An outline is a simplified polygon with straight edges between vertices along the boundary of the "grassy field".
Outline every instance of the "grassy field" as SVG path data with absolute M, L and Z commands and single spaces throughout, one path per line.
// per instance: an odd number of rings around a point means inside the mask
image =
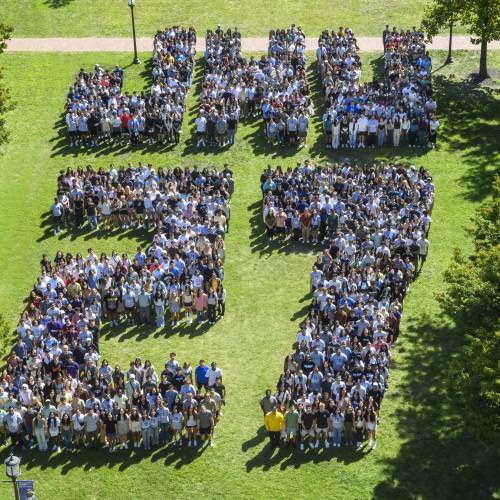
M 409 28 L 420 21 L 426 0 L 353 0 L 346 2 L 337 2 L 330 0 L 287 0 L 242 2 L 238 0 L 211 0 L 207 9 L 207 0 L 191 0 L 187 2 L 176 0 L 137 0 L 136 13 L 136 24 L 139 36 L 151 36 L 157 28 L 178 24 L 186 26 L 193 25 L 202 35 L 208 27 L 213 29 L 218 22 L 224 27 L 238 27 L 243 36 L 266 36 L 270 28 L 285 27 L 292 23 L 302 26 L 309 36 L 316 36 L 325 28 L 336 28 L 340 26 L 350 26 L 357 35 L 379 36 L 387 23 Z M 9 22 L 16 27 L 15 37 L 111 36 L 130 36 L 130 11 L 125 0 L 107 0 L 103 6 L 102 0 L 4 0 L 0 5 L 0 19 Z M 371 15 L 366 15 L 368 8 Z
M 258 401 L 265 389 L 274 385 L 300 319 L 308 306 L 308 273 L 315 254 L 301 247 L 269 246 L 262 236 L 258 176 L 268 163 L 287 165 L 309 156 L 318 161 L 342 157 L 323 148 L 319 119 L 315 118 L 308 149 L 295 154 L 291 150 L 269 148 L 263 140 L 259 119 L 242 125 L 234 148 L 217 153 L 195 150 L 186 126 L 180 146 L 172 149 L 97 149 L 88 154 L 75 155 L 54 125 L 59 120 L 67 87 L 79 66 L 128 64 L 130 54 L 6 54 L 3 58 L 6 80 L 17 106 L 7 119 L 13 136 L 0 157 L 0 309 L 13 326 L 37 274 L 39 258 L 44 251 L 52 257 L 58 248 L 64 251 L 107 250 L 131 251 L 149 236 L 142 232 L 119 232 L 107 238 L 97 232 L 51 237 L 47 213 L 59 168 L 89 163 L 106 166 L 111 162 L 146 160 L 157 166 L 184 165 L 232 165 L 236 180 L 231 231 L 227 239 L 226 279 L 228 302 L 226 318 L 211 329 L 165 332 L 137 329 L 106 332 L 101 354 L 123 365 L 136 355 L 149 358 L 160 367 L 171 350 L 176 350 L 179 359 L 215 358 L 224 370 L 229 402 L 219 428 L 216 447 L 201 453 L 193 450 L 106 454 L 102 453 L 59 454 L 41 457 L 35 452 L 22 454 L 23 478 L 35 480 L 39 498 L 72 498 L 77 486 L 79 498 L 163 498 L 174 492 L 177 497 L 238 498 L 298 497 L 369 498 L 489 498 L 499 487 L 495 456 L 468 436 L 443 381 L 448 361 L 460 346 L 460 334 L 441 316 L 433 294 L 443 289 L 442 275 L 455 246 L 470 251 L 471 245 L 463 230 L 478 203 L 485 199 L 498 157 L 498 121 L 500 105 L 499 96 L 466 84 L 462 78 L 477 67 L 477 52 L 456 53 L 454 65 L 442 68 L 444 53 L 434 53 L 435 83 L 442 127 L 437 151 L 404 150 L 362 154 L 364 159 L 396 157 L 431 168 L 438 193 L 433 217 L 430 257 L 418 282 L 413 285 L 406 302 L 402 336 L 391 375 L 391 390 L 384 404 L 378 449 L 366 455 L 345 449 L 290 454 L 286 450 L 271 452 L 266 445 Z M 126 67 L 126 87 L 130 90 L 143 88 L 149 73 L 144 66 Z M 367 80 L 380 65 L 380 54 L 365 56 L 363 77 Z M 196 95 L 189 93 L 190 123 L 197 108 Z M 8 483 L 0 486 L 0 499 L 12 494 Z M 490 54 L 491 67 L 500 65 L 500 52 Z M 66 22 L 67 28 L 79 29 L 77 22 Z M 59 10 L 73 9 L 78 0 Z

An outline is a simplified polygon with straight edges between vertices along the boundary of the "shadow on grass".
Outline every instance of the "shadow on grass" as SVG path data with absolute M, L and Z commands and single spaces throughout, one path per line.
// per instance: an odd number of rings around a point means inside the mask
M 107 322 L 103 327 L 101 331 L 101 339 L 106 340 L 115 338 L 120 342 L 125 342 L 131 340 L 139 342 L 151 337 L 158 338 L 170 338 L 174 336 L 194 338 L 202 335 L 206 333 L 218 323 L 222 319 L 218 319 L 214 325 L 210 325 L 206 320 L 200 323 L 194 319 L 192 325 L 182 320 L 172 327 L 170 314 L 168 312 L 165 318 L 165 324 L 161 327 L 157 327 L 153 319 L 150 324 L 136 324 L 131 326 L 122 321 L 118 326 L 111 327 Z
M 461 157 L 470 166 L 462 179 L 467 191 L 466 196 L 470 201 L 479 202 L 485 199 L 491 192 L 492 179 L 499 170 L 499 155 L 500 149 L 498 119 L 500 115 L 500 91 L 481 87 L 471 82 L 434 74 L 434 86 L 438 107 L 439 119 L 447 125 L 443 134 L 438 138 L 438 142 L 445 145 L 452 151 L 460 151 Z
M 401 344 L 395 348 L 399 371 L 404 376 L 397 388 L 399 399 L 405 404 L 396 409 L 394 416 L 396 429 L 403 442 L 397 457 L 385 460 L 383 477 L 374 489 L 374 497 L 379 499 L 408 498 L 490 498 L 500 485 L 500 477 L 498 473 L 498 452 L 493 448 L 487 449 L 470 436 L 464 427 L 459 408 L 451 390 L 446 384 L 449 377 L 449 362 L 460 350 L 465 331 L 447 325 L 442 317 L 421 316 L 418 320 L 410 320 Z
M 169 444 L 168 446 L 156 448 L 149 450 L 138 449 L 128 450 L 121 450 L 111 453 L 105 448 L 90 450 L 80 450 L 72 452 L 63 451 L 59 453 L 43 453 L 36 450 L 16 450 L 16 454 L 21 458 L 23 468 L 28 471 L 38 467 L 41 471 L 58 470 L 63 475 L 67 474 L 74 469 L 89 471 L 104 468 L 113 468 L 117 467 L 120 472 L 124 471 L 130 467 L 145 461 L 156 462 L 164 458 L 165 466 L 173 466 L 178 469 L 190 464 L 202 456 L 207 446 L 195 448 L 185 446 L 180 450 Z M 3 462 L 8 456 L 8 448 L 4 448 L 0 454 L 0 458 Z
M 343 447 L 337 450 L 332 448 L 327 449 L 321 448 L 314 451 L 308 447 L 304 451 L 291 447 L 280 447 L 274 448 L 268 443 L 262 447 L 261 451 L 246 462 L 246 469 L 248 473 L 254 469 L 261 469 L 265 471 L 278 467 L 282 470 L 289 468 L 299 469 L 303 465 L 310 462 L 316 463 L 323 462 L 334 462 L 346 465 L 362 460 L 370 451 L 365 449 L 357 450 L 353 447 Z M 259 428 L 255 437 L 249 440 L 242 445 L 242 451 L 247 452 L 252 448 L 263 444 L 267 437 L 267 434 L 263 426 Z
M 45 0 L 44 4 L 50 6 L 48 7 L 56 9 L 58 8 L 65 7 L 75 0 Z

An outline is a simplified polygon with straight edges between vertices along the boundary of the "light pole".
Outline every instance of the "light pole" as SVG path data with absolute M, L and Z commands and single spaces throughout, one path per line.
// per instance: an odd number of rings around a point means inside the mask
M 449 2 L 448 6 L 450 18 L 449 25 L 449 44 L 448 53 L 447 57 L 445 61 L 445 64 L 449 64 L 453 62 L 452 53 L 452 46 L 453 24 L 453 15 L 452 11 L 453 7 L 453 1 L 449 0 Z
M 5 461 L 6 471 L 7 478 L 11 479 L 13 485 L 15 498 L 17 500 L 19 500 L 19 493 L 17 485 L 17 478 L 20 474 L 20 458 L 14 456 L 12 450 L 9 456 Z
M 135 0 L 128 0 L 128 4 L 131 10 L 132 28 L 133 35 L 134 53 L 134 57 L 133 64 L 140 64 L 140 61 L 138 57 L 137 51 L 136 34 L 135 25 L 134 12 Z

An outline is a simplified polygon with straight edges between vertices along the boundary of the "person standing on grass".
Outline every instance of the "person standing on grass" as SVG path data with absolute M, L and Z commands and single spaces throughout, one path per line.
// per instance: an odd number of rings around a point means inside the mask
M 200 288 L 196 291 L 196 295 L 194 300 L 195 310 L 197 314 L 197 322 L 202 323 L 205 318 L 205 312 L 207 308 L 207 302 L 208 298 L 206 293 Z
M 268 433 L 270 439 L 270 443 L 271 447 L 277 447 L 279 444 L 280 436 L 283 429 L 285 420 L 283 414 L 279 412 L 276 404 L 272 406 L 271 411 L 266 414 L 264 420 L 265 427 Z
M 315 428 L 316 424 L 315 419 L 315 415 L 312 411 L 312 407 L 311 404 L 306 404 L 306 411 L 302 413 L 300 420 L 300 424 L 302 429 L 301 434 L 301 442 L 300 449 L 304 451 L 304 444 L 308 442 L 311 449 L 314 449 L 314 445 L 313 441 L 315 436 Z
M 320 439 L 323 438 L 325 448 L 329 448 L 328 437 L 331 431 L 331 426 L 330 413 L 326 408 L 324 403 L 319 403 L 319 409 L 315 415 L 316 427 L 315 431 L 316 435 L 316 442 L 314 446 L 317 449 L 320 443 Z
M 117 446 L 121 446 L 121 449 L 128 449 L 128 434 L 130 430 L 129 423 L 129 417 L 126 412 L 124 408 L 120 408 L 116 417 L 117 444 Z
M 376 434 L 377 430 L 378 418 L 376 413 L 373 408 L 369 410 L 366 421 L 366 426 L 368 434 L 369 442 L 368 446 L 373 449 L 375 449 L 377 444 L 376 441 Z
M 171 416 L 171 429 L 174 442 L 174 446 L 182 447 L 182 430 L 184 426 L 184 417 L 183 413 L 179 411 L 177 405 L 174 405 Z
M 46 420 L 43 415 L 41 411 L 38 411 L 33 423 L 33 432 L 37 442 L 40 451 L 44 452 L 48 450 L 48 446 L 46 438 L 47 428 Z
M 332 422 L 333 438 L 333 447 L 341 447 L 342 439 L 342 430 L 344 426 L 344 417 L 339 406 L 337 407 L 334 414 L 331 418 Z
M 272 241 L 274 236 L 276 224 L 276 218 L 275 213 L 273 208 L 270 208 L 264 220 L 264 221 L 267 231 L 268 241 Z
M 64 207 L 57 197 L 54 198 L 54 202 L 51 206 L 51 210 L 53 218 L 54 232 L 56 236 L 61 229 L 61 225 L 64 211 Z
M 284 416 L 285 420 L 284 428 L 282 432 L 282 436 L 284 445 L 296 447 L 297 446 L 298 430 L 300 415 L 297 409 L 297 405 L 293 404 L 293 405 L 289 407 Z
M 198 414 L 199 424 L 199 433 L 202 446 L 204 442 L 208 439 L 210 446 L 213 446 L 213 438 L 214 421 L 213 412 L 202 403 L 200 410 Z
M 418 253 L 419 267 L 418 272 L 421 272 L 424 264 L 427 259 L 428 252 L 429 250 L 429 242 L 427 238 L 422 234 L 418 240 L 417 239 L 418 250 L 419 248 Z
M 266 390 L 265 396 L 260 400 L 260 406 L 263 412 L 264 416 L 270 412 L 273 407 L 277 405 L 277 401 L 275 397 L 272 395 L 272 391 L 270 389 Z

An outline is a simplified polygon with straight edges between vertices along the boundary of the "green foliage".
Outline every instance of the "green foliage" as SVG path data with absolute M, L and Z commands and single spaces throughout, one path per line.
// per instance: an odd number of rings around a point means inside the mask
M 2 74 L 0 68 L 0 145 L 7 140 L 8 134 L 5 125 L 5 120 L 4 116 L 6 112 L 12 108 L 9 97 L 9 93 L 8 90 L 2 82 Z M 11 27 L 4 24 L 0 22 L 0 53 L 1 55 L 7 46 L 6 41 L 9 39 L 12 32 L 13 31 Z
M 12 338 L 11 331 L 7 322 L 2 314 L 0 312 L 0 355 L 9 353 L 11 348 Z
M 442 31 L 442 29 L 456 22 L 458 18 L 458 14 L 462 8 L 463 0 L 436 0 L 426 6 L 424 12 L 424 17 L 422 21 L 421 28 L 430 40 Z
M 473 233 L 476 250 L 486 250 L 500 243 L 500 174 L 494 178 L 493 185 L 492 201 L 482 205 L 477 211 L 474 221 L 474 228 L 469 232 Z
M 463 2 L 460 11 L 460 18 L 463 24 L 467 26 L 470 34 L 476 37 L 472 39 L 473 43 L 490 42 L 500 39 L 500 7 L 499 0 L 468 0 Z
M 451 23 L 455 23 L 459 21 L 461 25 L 465 26 L 470 34 L 476 37 L 472 39 L 473 43 L 489 42 L 500 39 L 500 8 L 498 0 L 433 0 L 433 2 L 427 5 L 424 11 L 424 16 L 421 26 L 424 31 L 430 39 L 439 33 Z
M 493 198 L 478 209 L 474 218 L 475 228 L 472 232 L 474 234 L 476 253 L 467 259 L 459 250 L 455 251 L 453 262 L 445 273 L 445 280 L 449 285 L 447 291 L 439 297 L 443 310 L 468 330 L 462 352 L 452 363 L 451 384 L 457 395 L 457 399 L 463 406 L 464 416 L 474 434 L 485 442 L 489 442 L 500 437 L 500 382 L 498 378 L 500 357 L 499 309 L 500 297 L 500 229 L 499 225 L 500 199 L 500 183 L 498 175 L 493 182 Z

